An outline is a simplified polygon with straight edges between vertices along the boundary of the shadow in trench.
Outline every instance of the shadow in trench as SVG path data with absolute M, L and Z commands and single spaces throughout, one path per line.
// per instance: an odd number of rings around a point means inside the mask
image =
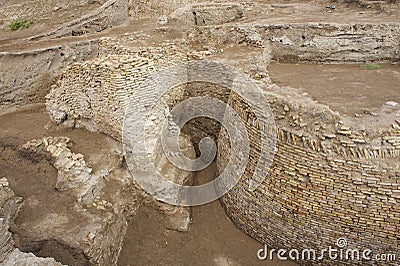
M 188 232 L 184 233 L 167 230 L 164 226 L 164 218 L 162 213 L 155 210 L 150 207 L 142 207 L 130 223 L 118 264 L 119 266 L 138 265 L 272 265 L 279 265 L 283 266 L 296 264 L 290 262 L 268 261 L 259 261 L 257 258 L 257 252 L 263 245 L 245 234 L 234 225 L 225 213 L 219 201 L 215 201 L 208 204 L 192 208 L 192 223 Z M 216 172 L 216 165 L 214 163 L 207 168 L 196 173 L 194 180 L 195 184 L 205 183 L 215 178 Z

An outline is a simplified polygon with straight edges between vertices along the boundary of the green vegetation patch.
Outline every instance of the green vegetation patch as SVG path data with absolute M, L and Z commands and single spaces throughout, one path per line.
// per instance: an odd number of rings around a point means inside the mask
M 14 20 L 9 26 L 9 27 L 11 31 L 15 31 L 21 28 L 29 28 L 30 26 L 33 22 L 32 21 L 28 21 L 24 19 L 25 20 Z
M 383 67 L 377 64 L 363 64 L 365 65 L 361 65 L 360 68 L 366 70 L 375 70 L 380 69 Z

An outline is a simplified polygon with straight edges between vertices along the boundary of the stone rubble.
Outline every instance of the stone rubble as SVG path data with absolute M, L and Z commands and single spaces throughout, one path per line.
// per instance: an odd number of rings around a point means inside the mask
M 93 174 L 91 168 L 87 166 L 82 154 L 76 154 L 71 151 L 68 146 L 70 141 L 68 137 L 45 137 L 41 139 L 32 140 L 25 144 L 22 148 L 27 151 L 35 153 L 45 152 L 49 152 L 54 159 L 54 166 L 58 171 L 56 189 L 60 191 L 71 191 L 71 193 L 77 197 L 78 202 L 82 202 L 84 204 L 91 204 L 99 194 L 101 189 L 104 185 L 101 180 L 105 176 Z
M 276 118 L 277 151 L 272 169 L 263 169 L 268 178 L 254 193 L 247 190 L 252 171 L 247 172 L 236 187 L 222 199 L 227 212 L 238 226 L 255 238 L 271 246 L 290 248 L 319 248 L 333 245 L 338 237 L 346 237 L 349 243 L 361 249 L 370 248 L 375 252 L 400 252 L 398 237 L 400 218 L 400 175 L 399 168 L 400 146 L 400 120 L 391 120 L 390 126 L 372 130 L 364 130 L 342 121 L 340 115 L 289 88 L 279 88 L 268 81 L 260 82 Z M 46 105 L 53 122 L 71 127 L 84 127 L 91 131 L 100 131 L 121 140 L 121 129 L 125 108 L 144 80 L 161 67 L 168 66 L 184 61 L 211 57 L 227 46 L 243 45 L 266 49 L 269 59 L 297 62 L 339 63 L 348 62 L 397 62 L 400 57 L 399 41 L 400 35 L 400 23 L 286 23 L 261 21 L 237 22 L 245 17 L 249 3 L 225 3 L 199 4 L 192 0 L 164 1 L 128 1 L 129 12 L 136 20 L 147 16 L 160 18 L 158 27 L 165 29 L 172 20 L 198 26 L 187 31 L 187 38 L 180 40 L 184 47 L 205 44 L 201 51 L 190 51 L 176 43 L 166 43 L 160 46 L 142 47 L 130 44 L 138 40 L 152 40 L 147 33 L 127 33 L 123 38 L 101 38 L 90 43 L 89 51 L 81 58 L 98 57 L 87 61 L 73 64 L 66 68 L 48 96 Z M 80 239 L 85 245 L 85 252 L 93 264 L 109 265 L 116 262 L 126 228 L 127 216 L 132 214 L 139 204 L 128 200 L 122 196 L 118 200 L 105 198 L 101 193 L 103 187 L 102 178 L 112 179 L 116 173 L 95 172 L 87 166 L 82 155 L 70 152 L 68 139 L 50 137 L 31 141 L 23 147 L 28 152 L 45 152 L 51 154 L 58 172 L 57 189 L 74 194 L 84 206 L 101 212 L 101 217 L 107 216 L 106 222 L 92 218 L 100 224 L 96 229 L 85 232 Z M 120 19 L 113 15 L 111 21 L 104 19 L 114 14 L 123 14 L 122 20 L 126 19 L 126 12 L 119 13 L 119 5 L 125 8 L 124 1 L 109 0 L 103 7 L 81 20 L 77 20 L 35 38 L 53 38 L 65 33 L 84 34 L 91 31 L 102 30 Z M 18 199 L 11 195 L 6 178 L 0 178 L 0 217 L 5 217 L 0 222 L 0 263 L 4 263 L 5 255 L 12 253 L 11 259 L 29 258 L 18 263 L 32 265 L 38 260 L 13 249 L 8 230 L 9 218 L 14 217 Z M 243 119 L 250 134 L 252 152 L 248 168 L 254 170 L 260 154 L 260 148 L 256 138 L 260 131 L 271 134 L 268 127 L 257 122 L 241 99 L 217 87 L 212 87 L 209 94 L 230 103 Z M 189 142 L 195 143 L 210 131 L 219 141 L 220 155 L 218 162 L 221 169 L 229 149 L 227 137 L 219 127 L 200 119 L 189 126 L 200 129 L 187 140 L 187 149 L 191 149 Z M 143 193 L 144 200 L 159 208 L 170 217 L 170 229 L 186 231 L 190 220 L 190 210 L 161 204 Z M 170 179 L 181 184 L 190 181 L 190 174 L 171 167 L 157 145 L 157 135 L 147 140 L 153 144 L 159 169 L 164 169 Z M 259 70 L 260 61 L 245 58 L 238 62 L 251 77 L 258 80 L 268 79 L 268 72 Z M 196 89 L 184 87 L 166 97 L 170 108 L 189 96 L 198 95 Z M 61 52 L 57 46 L 44 53 L 40 63 L 47 72 L 49 59 L 57 58 Z M 24 103 L 24 94 L 6 94 L 4 102 L 16 99 L 18 104 Z M 132 179 L 128 172 L 115 170 L 125 185 Z M 22 66 L 29 63 L 21 60 L 41 52 L 18 54 Z M 4 70 L 6 81 L 15 82 L 13 73 Z M 50 259 L 39 259 L 43 265 L 59 265 Z M 153 117 L 150 131 L 158 125 L 160 117 Z M 399 105 L 392 101 L 385 104 L 390 110 Z M 123 187 L 135 198 L 139 192 Z M 172 11 L 187 4 L 191 5 L 168 16 Z M 5 208 L 4 199 L 16 202 Z M 15 86 L 10 85 L 1 91 L 14 91 Z M 37 77 L 35 72 L 20 81 Z M 82 25 L 88 25 L 86 32 L 79 29 Z M 379 117 L 378 113 L 368 111 L 371 116 Z M 23 83 L 20 87 L 30 87 L 30 83 Z M 322 261 L 321 265 L 334 264 Z M 145 90 L 140 97 L 147 97 Z
M 129 221 L 142 203 L 139 193 L 132 183 L 132 178 L 127 169 L 121 168 L 119 157 L 121 153 L 119 143 L 111 139 L 105 144 L 104 149 L 111 155 L 96 154 L 86 151 L 92 162 L 97 162 L 95 170 L 86 165 L 84 156 L 79 153 L 75 153 L 70 150 L 71 143 L 69 137 L 43 137 L 45 138 L 32 140 L 22 146 L 19 152 L 50 154 L 45 158 L 51 158 L 52 163 L 58 172 L 55 188 L 65 195 L 74 197 L 77 201 L 69 213 L 70 217 L 64 218 L 78 218 L 79 222 L 70 225 L 60 226 L 49 226 L 49 219 L 53 220 L 57 217 L 63 217 L 63 213 L 50 213 L 42 218 L 19 225 L 21 232 L 26 232 L 27 239 L 41 239 L 45 242 L 50 241 L 61 243 L 68 250 L 76 251 L 81 260 L 86 260 L 89 265 L 116 265 L 123 242 Z M 114 193 L 110 196 L 106 189 L 111 187 Z M 0 196 L 0 200 L 4 197 Z

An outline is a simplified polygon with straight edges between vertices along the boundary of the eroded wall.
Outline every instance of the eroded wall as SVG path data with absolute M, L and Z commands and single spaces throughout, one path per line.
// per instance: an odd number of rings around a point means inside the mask
M 252 155 L 245 175 L 234 188 L 223 197 L 222 201 L 229 216 L 248 234 L 271 247 L 290 249 L 295 248 L 299 250 L 312 248 L 318 251 L 335 245 L 337 239 L 345 237 L 351 248 L 370 249 L 376 253 L 398 253 L 400 249 L 398 242 L 398 234 L 400 223 L 400 178 L 399 163 L 400 151 L 400 131 L 391 127 L 384 129 L 378 134 L 361 132 L 356 129 L 344 126 L 336 127 L 341 118 L 327 108 L 312 102 L 299 102 L 301 95 L 291 98 L 284 97 L 278 90 L 266 95 L 277 119 L 277 150 L 271 169 L 264 169 L 265 181 L 253 193 L 249 189 L 249 182 L 257 165 L 261 147 L 256 134 L 252 133 L 260 130 L 270 135 L 269 128 L 257 123 L 245 110 L 247 104 L 233 94 L 229 102 L 247 123 L 252 149 Z M 219 140 L 219 165 L 225 164 L 229 149 L 226 132 L 222 131 Z M 321 265 L 335 265 L 335 261 L 317 261 Z M 301 118 L 304 124 L 300 127 L 299 123 L 290 120 L 294 117 Z M 354 263 L 340 261 L 341 265 Z M 313 132 L 316 127 L 320 129 Z
M 396 23 L 348 23 L 344 24 L 336 23 L 264 23 L 260 21 L 255 22 L 203 27 L 194 30 L 189 36 L 190 43 L 212 43 L 214 47 L 222 48 L 245 43 L 257 47 L 265 47 L 271 51 L 272 59 L 284 62 L 342 63 L 385 62 L 400 62 L 400 25 Z
M 136 48 L 131 50 L 124 49 L 120 50 L 113 45 L 107 46 L 107 40 L 103 40 L 101 46 L 111 55 L 83 63 L 77 63 L 70 66 L 65 70 L 60 79 L 47 97 L 47 107 L 52 117 L 58 124 L 68 120 L 77 120 L 77 126 L 83 126 L 92 131 L 100 131 L 108 134 L 117 139 L 122 140 L 121 131 L 125 110 L 131 100 L 132 95 L 139 90 L 142 83 L 156 69 L 189 59 L 189 55 L 172 44 L 161 47 Z M 144 91 L 140 93 L 145 97 L 148 92 Z M 182 93 L 177 90 L 177 94 Z
M 0 54 L 0 113 L 10 111 L 16 108 L 36 103 L 43 103 L 45 97 L 50 91 L 52 85 L 56 82 L 59 71 L 64 67 L 74 61 L 84 60 L 92 57 L 97 51 L 96 41 L 85 41 L 72 44 L 47 48 L 26 52 L 14 52 L 10 53 L 6 52 Z

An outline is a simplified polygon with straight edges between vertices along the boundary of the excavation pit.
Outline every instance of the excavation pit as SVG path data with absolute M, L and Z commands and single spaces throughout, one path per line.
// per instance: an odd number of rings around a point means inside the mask
M 271 79 L 277 85 L 282 87 L 287 86 L 298 89 L 302 92 L 308 93 L 312 98 L 319 102 L 328 106 L 333 110 L 348 116 L 363 115 L 371 112 L 375 112 L 388 102 L 395 102 L 400 103 L 400 66 L 396 65 L 378 65 L 382 69 L 369 70 L 361 69 L 369 65 L 365 64 L 340 65 L 336 64 L 328 65 L 296 64 L 272 63 L 268 68 Z
M 372 1 L 357 1 L 356 5 L 373 4 L 367 10 L 338 1 L 334 8 L 318 2 L 268 4 L 262 1 L 199 5 L 190 0 L 139 3 L 121 0 L 91 1 L 92 8 L 82 8 L 83 19 L 57 18 L 48 30 L 41 16 L 31 29 L 12 33 L 12 38 L 0 36 L 0 113 L 20 110 L 0 117 L 0 152 L 5 155 L 0 163 L 0 262 L 24 257 L 27 263 L 41 259 L 15 249 L 55 258 L 65 264 L 102 265 L 148 263 L 155 242 L 162 255 L 155 262 L 188 263 L 194 257 L 201 263 L 222 265 L 255 264 L 257 251 L 264 244 L 275 248 L 318 249 L 334 246 L 338 238 L 345 238 L 351 247 L 372 250 L 376 253 L 399 253 L 400 209 L 400 155 L 399 88 L 400 30 L 398 4 Z M 247 102 L 231 92 L 216 86 L 211 89 L 213 96 L 220 94 L 242 118 L 250 135 L 251 156 L 245 173 L 234 188 L 216 202 L 194 209 L 191 223 L 189 208 L 177 208 L 155 201 L 133 182 L 121 149 L 121 130 L 126 107 L 145 79 L 162 68 L 193 60 L 216 60 L 238 69 L 259 85 L 274 115 L 276 129 L 273 133 L 255 120 Z M 190 137 L 196 146 L 202 136 L 211 135 L 218 142 L 217 173 L 225 167 L 230 149 L 227 133 L 208 120 L 198 119 L 188 126 L 184 139 L 189 151 L 193 152 Z M 252 192 L 248 188 L 260 155 L 260 131 L 276 136 L 275 156 L 271 168 L 257 172 L 264 181 Z M 170 168 L 164 156 L 159 155 L 160 168 L 169 170 L 174 181 L 188 181 L 194 174 Z M 171 102 L 179 103 L 190 89 L 169 95 Z M 187 4 L 186 13 L 175 21 L 171 13 Z M 379 64 L 381 69 L 363 70 L 360 65 Z M 200 183 L 215 177 L 214 172 L 200 178 Z M 46 104 L 38 109 L 27 107 L 32 103 Z M 180 252 L 193 253 L 193 246 L 196 254 L 179 258 Z M 0 25 L 0 34 L 7 30 L 6 22 Z M 321 261 L 322 265 L 336 265 L 335 261 Z M 123 22 L 127 24 L 110 30 L 105 29 Z M 251 239 L 234 228 L 233 224 L 248 234 Z M 8 1 L 0 13 L 14 4 Z M 73 0 L 70 12 L 74 12 L 77 2 Z M 148 91 L 143 90 L 139 97 L 147 97 Z M 225 10 L 231 10 L 227 16 L 219 15 Z M 64 14 L 62 10 L 55 10 L 54 15 Z M 48 265 L 59 265 L 49 258 Z M 240 242 L 233 248 L 229 242 Z M 45 13 L 53 13 L 46 5 Z M 154 208 L 138 208 L 143 204 Z

